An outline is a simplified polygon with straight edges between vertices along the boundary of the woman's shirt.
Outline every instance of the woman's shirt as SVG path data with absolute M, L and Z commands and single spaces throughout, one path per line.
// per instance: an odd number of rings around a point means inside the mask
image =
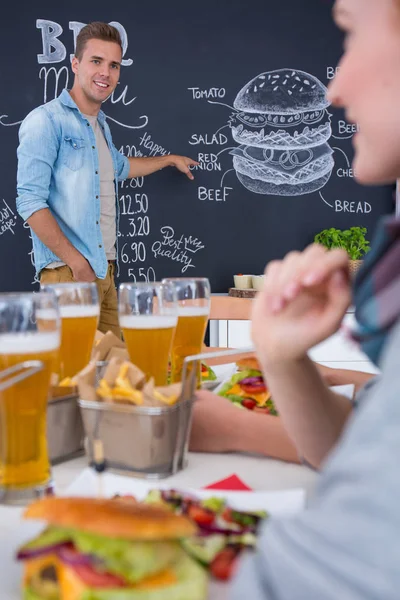
M 400 596 L 400 327 L 398 323 L 389 337 L 382 363 L 382 374 L 362 389 L 357 398 L 357 407 L 350 419 L 340 440 L 323 467 L 315 494 L 306 511 L 290 518 L 271 519 L 266 524 L 256 552 L 244 560 L 232 588 L 230 600 L 250 599 L 257 600 L 397 600 Z

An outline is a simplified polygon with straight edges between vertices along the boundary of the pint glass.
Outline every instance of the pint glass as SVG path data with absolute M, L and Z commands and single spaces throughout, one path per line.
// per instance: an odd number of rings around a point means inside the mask
M 147 378 L 153 377 L 157 386 L 167 385 L 169 356 L 171 351 L 173 337 L 177 322 L 177 306 L 175 289 L 173 285 L 158 283 L 137 283 L 133 284 L 121 284 L 119 290 L 119 315 L 120 323 L 131 361 L 145 373 Z
M 208 279 L 204 278 L 167 278 L 162 281 L 174 284 L 177 293 L 178 305 L 178 322 L 173 342 L 171 357 L 171 380 L 173 383 L 181 381 L 183 365 L 184 359 L 188 356 L 197 354 L 201 352 L 210 309 L 210 285 Z M 197 384 L 200 385 L 200 380 L 201 368 L 199 363 L 197 376 Z
M 56 298 L 53 293 L 41 292 L 40 293 L 0 294 L 0 502 L 13 504 L 24 503 L 47 492 L 51 484 L 50 467 L 47 448 L 46 431 L 46 413 L 50 378 L 56 364 L 60 340 L 60 321 Z M 27 376 L 33 361 L 38 365 L 32 375 Z M 20 369 L 20 380 L 15 383 L 15 369 Z
M 57 372 L 61 380 L 67 377 L 73 377 L 89 363 L 100 313 L 97 288 L 95 283 L 86 283 L 66 283 L 43 285 L 42 290 L 51 290 L 57 295 L 61 318 L 61 344 Z

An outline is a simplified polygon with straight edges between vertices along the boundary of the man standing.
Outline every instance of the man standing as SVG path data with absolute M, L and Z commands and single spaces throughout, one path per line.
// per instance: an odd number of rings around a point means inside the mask
M 74 85 L 70 91 L 64 90 L 58 98 L 33 110 L 24 120 L 19 131 L 17 190 L 17 210 L 31 227 L 36 270 L 42 284 L 74 281 L 97 282 L 101 309 L 99 329 L 104 332 L 110 329 L 119 336 L 117 297 L 114 280 L 118 218 L 117 205 L 118 181 L 128 178 L 145 176 L 168 166 L 173 166 L 193 180 L 189 167 L 198 164 L 189 158 L 175 155 L 150 158 L 125 158 L 114 146 L 105 115 L 99 108 L 115 89 L 119 80 L 122 57 L 122 42 L 117 29 L 105 23 L 93 22 L 82 28 L 77 38 L 75 56 L 72 61 L 72 69 L 75 75 Z

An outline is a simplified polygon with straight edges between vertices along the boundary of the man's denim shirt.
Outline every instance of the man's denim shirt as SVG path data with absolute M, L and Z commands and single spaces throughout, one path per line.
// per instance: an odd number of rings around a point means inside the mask
M 89 262 L 98 278 L 105 278 L 107 271 L 107 264 L 100 227 L 100 183 L 98 154 L 93 130 L 88 120 L 83 116 L 67 90 L 64 90 L 58 98 L 33 110 L 24 120 L 19 131 L 17 186 L 17 209 L 24 221 L 40 209 L 49 208 L 66 237 Z M 117 181 L 125 179 L 129 171 L 129 161 L 113 145 L 111 134 L 104 114 L 101 110 L 98 115 L 99 122 L 112 155 L 115 177 L 117 212 L 118 216 L 118 188 Z M 32 231 L 35 265 L 37 274 L 50 263 L 61 260 L 45 246 Z

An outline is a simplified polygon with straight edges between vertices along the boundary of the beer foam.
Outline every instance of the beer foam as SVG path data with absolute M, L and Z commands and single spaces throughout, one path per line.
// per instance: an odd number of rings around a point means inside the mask
M 61 318 L 76 318 L 91 317 L 95 317 L 99 316 L 100 311 L 98 306 L 94 305 L 80 305 L 78 304 L 76 305 L 60 306 L 60 312 Z
M 209 307 L 205 306 L 179 306 L 178 309 L 178 314 L 179 316 L 188 317 L 209 316 Z
M 10 333 L 0 334 L 0 355 L 5 354 L 25 354 L 23 355 L 42 353 L 58 349 L 60 342 L 59 332 L 16 332 L 14 333 Z
M 41 308 L 37 310 L 36 309 L 35 316 L 37 320 L 56 320 L 58 317 L 58 312 L 53 308 Z
M 126 315 L 124 316 L 120 316 L 120 326 L 124 329 L 165 329 L 175 327 L 177 323 L 177 316 L 169 315 Z

